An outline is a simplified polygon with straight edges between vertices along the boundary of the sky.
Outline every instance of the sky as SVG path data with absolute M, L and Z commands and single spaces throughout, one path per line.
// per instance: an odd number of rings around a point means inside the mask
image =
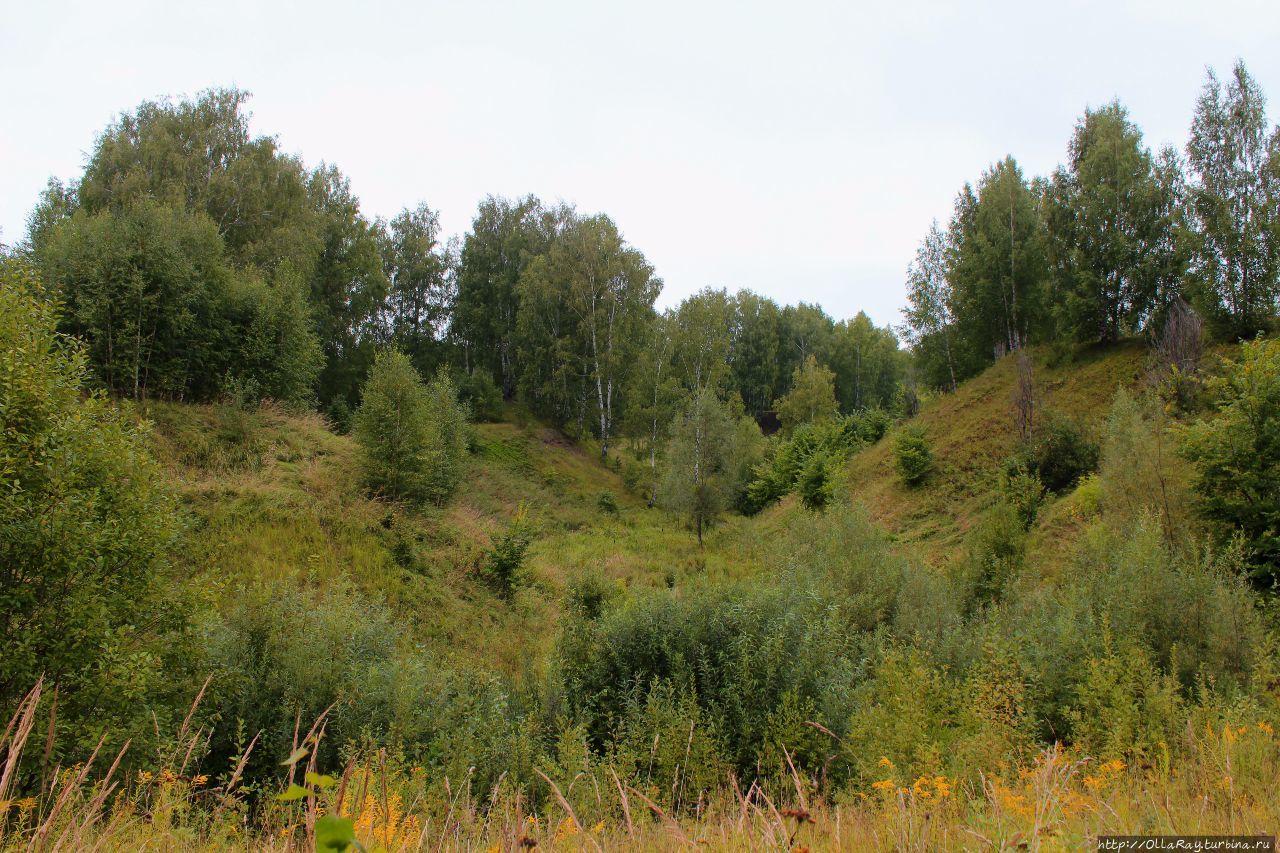
M 1215 2 L 880 3 L 545 0 L 541 2 L 182 2 L 135 0 L 77 3 L 0 1 L 0 104 L 0 242 L 20 241 L 28 215 L 49 176 L 75 179 L 102 128 L 144 100 L 234 86 L 250 91 L 253 133 L 270 135 L 309 164 L 334 162 L 348 175 L 367 215 L 388 217 L 424 201 L 439 213 L 445 235 L 464 234 L 483 196 L 533 194 L 610 216 L 665 280 L 662 307 L 707 287 L 750 288 L 784 303 L 817 302 L 838 319 L 865 310 L 878 324 L 900 321 L 906 267 L 934 217 L 946 221 L 956 192 L 998 159 L 1013 153 L 1028 174 L 1048 174 L 1064 157 L 1073 125 L 1084 109 L 1120 97 L 1152 146 L 1184 147 L 1194 102 L 1210 66 L 1224 76 L 1239 57 L 1280 108 L 1280 4 L 1239 0 Z

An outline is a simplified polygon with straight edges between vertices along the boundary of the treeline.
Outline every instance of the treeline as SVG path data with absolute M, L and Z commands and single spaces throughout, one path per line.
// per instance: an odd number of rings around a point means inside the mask
M 892 330 L 875 327 L 864 314 L 838 323 L 814 305 L 783 306 L 752 293 L 706 290 L 663 314 L 653 308 L 663 284 L 641 251 L 627 243 L 612 219 L 529 198 L 483 200 L 464 239 L 444 240 L 437 213 L 423 203 L 386 221 L 366 217 L 345 176 L 331 163 L 309 168 L 268 137 L 250 135 L 245 92 L 219 89 L 178 103 L 150 102 L 119 118 L 100 135 L 81 177 L 68 185 L 52 180 L 31 218 L 24 250 L 38 266 L 49 293 L 64 303 L 63 330 L 85 340 L 96 381 L 117 395 L 201 401 L 227 397 L 315 403 L 341 429 L 349 425 L 377 352 L 399 349 L 425 377 L 446 366 L 473 410 L 482 417 L 501 399 L 518 399 L 536 414 L 579 436 L 593 436 L 605 455 L 619 434 L 656 442 L 685 401 L 708 389 L 753 415 L 768 410 L 788 389 L 795 368 L 811 355 L 834 370 L 840 404 L 847 412 L 891 401 L 905 362 Z
M 1209 320 L 1210 328 L 1223 339 L 1247 338 L 1274 325 L 1280 285 L 1280 128 L 1269 129 L 1264 95 L 1241 61 L 1224 84 L 1211 70 L 1196 104 L 1185 157 L 1171 147 L 1152 153 L 1125 107 L 1117 101 L 1084 112 L 1070 141 L 1067 161 L 1047 177 L 1028 178 L 1012 156 L 993 164 L 974 185 L 966 184 L 958 194 L 947 226 L 932 225 L 909 268 L 905 333 L 923 380 L 934 387 L 952 387 L 1005 353 L 1027 344 L 1106 342 L 1157 328 L 1171 305 L 1183 299 Z

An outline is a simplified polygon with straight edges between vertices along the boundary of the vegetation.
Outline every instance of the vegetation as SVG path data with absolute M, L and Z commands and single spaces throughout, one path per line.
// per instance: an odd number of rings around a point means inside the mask
M 1033 179 L 1009 156 L 961 191 L 950 223 L 933 226 L 908 270 L 907 326 L 900 332 L 743 292 L 706 289 L 659 313 L 657 272 L 609 217 L 526 199 L 486 199 L 461 242 L 442 240 L 437 213 L 422 203 L 385 222 L 369 220 L 336 167 L 309 168 L 249 131 L 240 91 L 140 107 L 105 129 L 77 182 L 49 185 L 24 243 L 0 259 L 0 701 L 0 848 L 337 850 L 642 846 L 904 848 L 1087 846 L 1100 834 L 1274 832 L 1280 759 L 1276 607 L 1280 346 L 1270 338 L 1280 285 L 1274 210 L 1277 133 L 1267 133 L 1261 93 L 1240 64 L 1225 89 L 1212 74 L 1197 104 L 1185 175 L 1177 152 L 1152 153 L 1118 101 L 1084 113 L 1057 172 Z

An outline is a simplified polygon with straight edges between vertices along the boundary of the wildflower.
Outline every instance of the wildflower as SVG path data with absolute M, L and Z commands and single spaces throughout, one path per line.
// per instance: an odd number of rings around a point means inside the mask
M 934 780 L 934 786 L 937 793 L 940 798 L 944 798 L 949 796 L 951 788 L 950 784 L 946 778 L 942 776 L 936 776 Z
M 1274 730 L 1271 725 L 1264 721 L 1257 722 L 1257 728 L 1261 731 L 1269 735 L 1274 734 Z
M 891 779 L 885 779 L 873 783 L 872 786 L 874 789 L 886 792 L 892 791 L 896 787 L 896 783 Z
M 1103 766 L 1108 772 L 1117 773 L 1125 769 L 1126 765 L 1124 761 L 1118 759 L 1114 759 Z
M 879 760 L 878 765 L 889 769 L 893 769 L 894 767 L 893 763 L 885 756 L 881 756 Z
M 35 797 L 28 797 L 20 800 L 16 803 L 20 812 L 25 815 L 34 810 L 38 802 Z
M 203 787 L 208 781 L 209 777 L 205 774 L 198 774 L 192 778 L 192 785 L 196 787 Z
M 153 778 L 153 774 L 149 771 L 139 771 L 137 777 L 138 781 L 143 784 L 149 783 Z
M 561 822 L 557 828 L 554 839 L 558 843 L 562 841 L 566 838 L 574 836 L 578 833 L 578 827 L 575 821 L 570 817 L 566 816 Z
M 605 822 L 602 820 L 592 827 L 591 832 L 594 834 L 598 834 L 603 832 L 605 828 Z

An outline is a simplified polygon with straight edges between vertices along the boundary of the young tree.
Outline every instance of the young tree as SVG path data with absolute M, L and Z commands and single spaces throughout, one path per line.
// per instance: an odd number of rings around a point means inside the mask
M 710 389 L 705 388 L 691 398 L 686 408 L 676 419 L 667 452 L 667 469 L 659 502 L 664 508 L 687 517 L 694 524 L 700 548 L 703 542 L 703 532 L 727 507 L 736 487 L 733 477 L 734 423 L 727 409 Z
M 1275 309 L 1280 248 L 1274 233 L 1280 225 L 1277 201 L 1280 197 L 1280 161 L 1268 156 L 1279 144 L 1274 134 L 1268 146 L 1265 97 L 1241 61 L 1237 62 L 1225 90 L 1211 69 L 1197 102 L 1187 152 L 1194 179 L 1190 188 L 1190 207 L 1199 243 L 1193 268 L 1219 322 L 1237 336 L 1245 338 L 1262 328 Z
M 839 412 L 835 394 L 835 375 L 828 367 L 819 364 L 813 355 L 809 355 L 803 365 L 795 369 L 791 390 L 780 400 L 776 401 L 774 405 L 785 432 L 789 434 L 802 424 L 833 420 Z
M 407 356 L 395 350 L 385 350 L 377 356 L 364 390 L 364 399 L 354 418 L 354 435 L 361 448 L 366 482 L 374 490 L 395 498 L 442 503 L 451 495 L 460 479 L 466 451 L 465 414 L 457 401 L 455 389 L 445 373 L 439 373 L 430 386 L 424 384 Z

